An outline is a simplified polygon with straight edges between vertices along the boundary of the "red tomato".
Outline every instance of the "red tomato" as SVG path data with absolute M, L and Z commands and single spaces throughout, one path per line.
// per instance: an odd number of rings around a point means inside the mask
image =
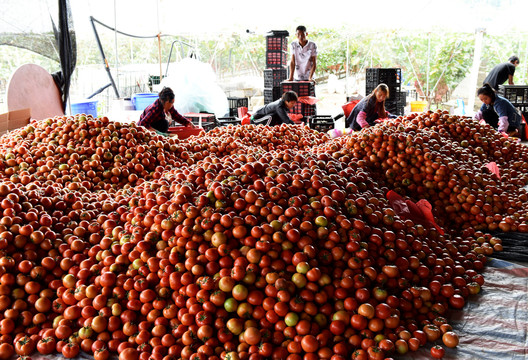
M 445 353 L 445 349 L 442 347 L 438 345 L 436 345 L 431 348 L 431 354 L 434 358 L 438 359 L 442 359 L 444 357 Z
M 444 344 L 445 345 L 450 348 L 453 348 L 457 346 L 459 342 L 459 338 L 457 334 L 455 332 L 451 331 L 446 331 L 442 336 L 442 340 Z
M 67 343 L 62 349 L 62 354 L 67 358 L 72 358 L 76 357 L 79 353 L 80 352 L 80 348 L 78 344 L 74 343 Z
M 37 351 L 42 354 L 50 354 L 56 351 L 56 342 L 54 338 L 48 336 L 38 341 L 37 346 Z
M 15 342 L 15 352 L 19 355 L 29 356 L 35 349 L 35 343 L 33 339 L 26 335 L 22 337 Z

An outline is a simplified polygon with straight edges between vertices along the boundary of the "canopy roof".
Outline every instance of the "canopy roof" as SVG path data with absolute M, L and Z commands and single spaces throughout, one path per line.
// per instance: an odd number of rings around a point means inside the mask
M 445 0 L 441 1 L 391 0 L 332 2 L 316 0 L 295 1 L 271 0 L 263 2 L 240 0 L 221 1 L 213 0 L 185 1 L 155 0 L 87 0 L 71 2 L 73 18 L 78 37 L 93 37 L 88 17 L 91 15 L 105 23 L 115 25 L 122 31 L 140 35 L 150 35 L 159 33 L 179 35 L 213 34 L 251 31 L 257 33 L 265 33 L 271 29 L 285 29 L 291 32 L 301 23 L 309 28 L 320 27 L 343 29 L 349 35 L 365 32 L 395 30 L 420 29 L 428 31 L 459 31 L 472 32 L 479 28 L 485 28 L 486 32 L 499 35 L 519 31 L 528 31 L 526 16 L 528 5 L 525 0 Z M 50 21 L 48 13 L 56 14 L 57 1 L 25 0 L 3 0 L 2 5 L 3 10 L 0 16 L 0 34 L 11 33 L 39 33 L 48 31 Z

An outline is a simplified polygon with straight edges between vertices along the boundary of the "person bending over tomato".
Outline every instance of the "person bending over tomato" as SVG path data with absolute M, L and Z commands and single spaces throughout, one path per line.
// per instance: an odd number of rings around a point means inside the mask
M 391 118 L 396 118 L 396 116 L 391 114 L 385 110 L 385 101 L 390 95 L 388 86 L 381 82 L 373 91 L 373 92 L 361 100 L 354 108 L 346 120 L 346 127 L 351 128 L 354 130 L 360 130 L 363 128 L 375 125 L 380 119 Z

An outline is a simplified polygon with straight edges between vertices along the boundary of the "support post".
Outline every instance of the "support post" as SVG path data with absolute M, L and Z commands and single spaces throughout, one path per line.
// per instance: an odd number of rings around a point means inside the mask
M 468 91 L 468 114 L 471 115 L 474 113 L 475 99 L 475 92 L 478 86 L 477 82 L 478 80 L 478 76 L 481 60 L 482 49 L 483 43 L 483 37 L 485 33 L 485 28 L 477 28 L 475 32 L 475 47 L 474 51 L 473 62 L 470 75 L 470 85 Z
M 105 69 L 110 80 L 110 82 L 115 92 L 116 98 L 119 99 L 119 93 L 111 73 L 108 61 L 103 50 L 99 36 L 95 26 L 94 19 L 91 15 L 90 19 L 98 47 L 104 63 Z

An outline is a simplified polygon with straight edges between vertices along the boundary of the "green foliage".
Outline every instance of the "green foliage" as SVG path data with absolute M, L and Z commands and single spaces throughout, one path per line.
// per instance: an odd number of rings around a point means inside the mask
M 408 59 L 401 59 L 403 65 L 402 70 L 406 76 L 405 83 L 420 83 L 418 91 L 429 99 L 439 102 L 444 95 L 455 87 L 469 73 L 472 63 L 474 41 L 472 35 L 460 33 L 446 33 L 442 34 L 432 33 L 419 38 L 409 35 L 400 37 L 400 55 L 406 56 L 405 49 L 408 53 Z
M 420 32 L 392 31 L 351 33 L 345 29 L 314 28 L 308 36 L 318 45 L 318 63 L 316 78 L 330 73 L 342 74 L 347 62 L 347 44 L 348 50 L 349 74 L 363 74 L 366 67 L 402 67 L 404 84 L 419 84 L 432 102 L 438 101 L 457 86 L 464 77 L 468 76 L 473 60 L 475 34 L 436 31 L 426 34 Z M 159 48 L 164 73 L 172 42 L 178 40 L 193 45 L 188 47 L 175 42 L 171 62 L 176 62 L 193 52 L 204 62 L 210 63 L 219 78 L 246 74 L 261 75 L 266 65 L 265 53 L 266 41 L 264 35 L 233 33 L 199 37 L 192 39 L 181 37 L 162 37 L 160 45 L 157 39 L 134 39 L 118 35 L 118 49 L 119 65 L 138 64 L 157 64 L 160 60 Z M 499 36 L 484 34 L 481 71 L 487 72 L 498 63 L 506 61 L 509 56 L 516 54 L 522 59 L 515 76 L 515 82 L 521 84 L 527 82 L 528 44 L 525 34 L 517 33 Z M 37 63 L 52 73 L 60 69 L 59 64 L 29 51 L 3 45 L 0 61 L 0 85 L 5 84 L 15 68 L 25 63 Z M 94 64 L 103 66 L 95 38 L 77 39 L 78 50 L 77 67 Z M 116 52 L 114 33 L 100 28 L 99 33 L 105 53 L 112 69 L 114 69 Z M 293 34 L 289 38 L 290 43 L 296 38 Z M 427 71 L 430 79 L 427 83 Z

